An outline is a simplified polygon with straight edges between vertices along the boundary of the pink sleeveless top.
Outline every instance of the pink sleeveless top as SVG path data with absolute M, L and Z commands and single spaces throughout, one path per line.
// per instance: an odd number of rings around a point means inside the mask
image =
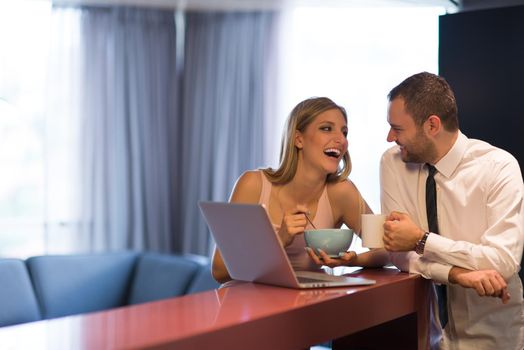
M 292 243 L 284 248 L 290 260 L 293 269 L 298 270 L 308 270 L 313 271 L 318 270 L 321 268 L 314 263 L 304 249 L 306 247 L 304 237 L 302 234 L 295 237 Z M 318 203 L 315 217 L 312 220 L 316 228 L 334 228 L 335 223 L 334 223 L 332 211 L 327 192 L 327 186 L 325 186 Z M 262 179 L 262 187 L 259 202 L 259 204 L 263 204 L 268 211 L 272 184 L 260 170 L 260 174 Z M 276 225 L 273 222 L 273 226 L 276 232 L 280 229 L 280 224 Z M 313 229 L 309 223 L 306 229 Z

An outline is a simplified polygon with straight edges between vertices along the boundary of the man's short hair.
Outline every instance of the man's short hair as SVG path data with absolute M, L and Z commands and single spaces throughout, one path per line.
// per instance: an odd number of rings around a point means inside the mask
M 455 97 L 451 88 L 444 78 L 437 75 L 426 72 L 422 72 L 409 77 L 391 90 L 387 96 L 390 102 L 397 98 L 403 98 L 406 110 L 414 119 L 416 125 L 421 126 L 431 115 L 435 115 L 439 117 L 445 130 L 450 131 L 455 131 L 459 128 L 457 107 Z

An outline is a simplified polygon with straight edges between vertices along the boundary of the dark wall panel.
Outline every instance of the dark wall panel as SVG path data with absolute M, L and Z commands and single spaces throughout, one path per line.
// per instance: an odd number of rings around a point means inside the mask
M 524 169 L 524 6 L 502 8 L 467 12 L 440 16 L 439 74 L 446 78 L 455 92 L 459 109 L 459 118 L 462 130 L 467 136 L 482 139 L 511 152 L 519 161 L 521 169 Z
M 459 13 L 440 17 L 439 74 L 447 79 L 455 93 L 459 111 L 460 128 L 467 136 L 484 140 L 513 154 L 518 160 L 522 172 L 524 168 L 524 6 L 519 6 Z M 524 281 L 524 269 L 521 262 L 520 278 Z

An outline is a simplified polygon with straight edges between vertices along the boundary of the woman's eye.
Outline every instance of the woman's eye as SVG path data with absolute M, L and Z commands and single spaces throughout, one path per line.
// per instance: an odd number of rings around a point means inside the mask
M 329 126 L 323 126 L 319 128 L 321 129 L 319 130 L 327 131 L 331 131 L 331 127 Z

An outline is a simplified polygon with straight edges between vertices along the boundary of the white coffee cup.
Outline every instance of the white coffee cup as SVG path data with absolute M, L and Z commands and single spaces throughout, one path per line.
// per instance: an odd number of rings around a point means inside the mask
M 369 248 L 383 248 L 383 240 L 384 230 L 383 226 L 386 218 L 386 214 L 362 214 L 361 219 L 361 230 L 362 246 Z

